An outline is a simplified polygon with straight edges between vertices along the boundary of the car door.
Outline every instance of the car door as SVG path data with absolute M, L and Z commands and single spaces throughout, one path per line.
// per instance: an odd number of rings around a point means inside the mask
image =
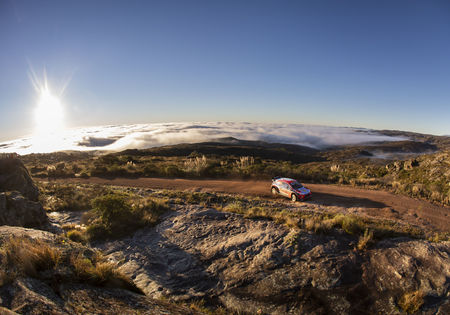
M 281 186 L 280 193 L 285 196 L 288 197 L 290 197 L 291 193 L 290 187 L 287 183 L 283 182 L 282 181 Z

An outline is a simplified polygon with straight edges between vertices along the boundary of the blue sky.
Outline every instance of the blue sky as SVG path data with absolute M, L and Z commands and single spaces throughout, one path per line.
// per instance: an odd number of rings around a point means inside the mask
M 0 0 L 0 139 L 4 140 L 28 134 L 33 131 L 33 112 L 38 98 L 28 77 L 31 68 L 41 77 L 45 68 L 51 88 L 56 91 L 69 82 L 62 97 L 67 126 L 84 126 L 106 124 L 188 121 L 237 121 L 316 124 L 406 130 L 437 134 L 450 134 L 450 2 L 444 1 L 101 1 L 28 1 Z

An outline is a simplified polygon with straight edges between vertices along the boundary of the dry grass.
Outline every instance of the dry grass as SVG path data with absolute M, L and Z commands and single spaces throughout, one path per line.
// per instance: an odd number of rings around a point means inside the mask
M 316 233 L 321 233 L 325 234 L 331 232 L 334 228 L 339 228 L 343 230 L 348 234 L 354 235 L 358 235 L 363 228 L 364 224 L 358 217 L 349 215 L 339 214 L 327 214 L 323 215 L 320 214 L 312 216 L 307 216 L 303 221 L 303 228 L 312 231 Z
M 53 269 L 61 262 L 62 256 L 61 250 L 42 241 L 22 237 L 18 238 L 14 238 L 12 237 L 4 242 L 1 248 L 2 265 L 5 270 L 7 269 L 16 275 L 25 275 L 35 277 L 39 271 Z
M 244 214 L 246 213 L 246 208 L 244 204 L 242 202 L 238 201 L 233 201 L 229 203 L 224 207 L 222 209 L 223 211 L 235 213 Z
M 93 252 L 85 247 L 75 246 L 61 239 L 61 242 L 51 244 L 41 240 L 36 240 L 26 237 L 12 237 L 4 241 L 0 249 L 0 285 L 12 282 L 18 277 L 25 276 L 41 279 L 47 281 L 49 275 L 43 276 L 43 271 L 51 271 L 52 276 L 70 282 L 87 282 L 93 285 L 124 288 L 136 292 L 143 293 L 135 287 L 132 281 L 119 271 L 116 265 L 107 261 L 99 252 Z
M 448 232 L 435 232 L 435 233 L 428 236 L 428 240 L 431 242 L 435 242 L 436 243 L 450 240 L 450 233 Z
M 342 228 L 347 234 L 356 235 L 357 235 L 362 231 L 364 230 L 364 223 L 361 219 L 357 217 L 352 215 L 347 215 L 339 214 L 333 218 L 332 221 L 332 225 L 333 227 L 338 226 Z
M 76 254 L 71 257 L 70 261 L 74 269 L 74 271 L 78 278 L 85 280 L 101 283 L 104 282 L 113 277 L 120 276 L 120 273 L 117 272 L 113 265 L 107 262 L 101 261 L 96 261 L 96 259 L 90 259 L 86 257 L 81 254 Z
M 190 309 L 201 314 L 210 315 L 237 315 L 237 313 L 233 312 L 231 312 L 222 307 L 216 307 L 212 308 L 205 305 L 205 301 L 204 300 L 200 300 L 198 301 L 193 301 L 188 304 L 189 309 Z
M 314 231 L 316 233 L 328 233 L 333 227 L 331 220 L 323 220 L 319 217 L 310 217 L 312 218 L 307 218 L 304 220 L 303 227 L 308 230 L 310 231 Z
M 240 315 L 249 314 L 248 312 L 244 312 L 234 311 L 227 309 L 222 306 L 219 306 L 215 303 L 208 304 L 204 299 L 196 299 L 185 302 L 183 301 L 172 302 L 167 296 L 160 296 L 159 300 L 167 303 L 174 303 L 178 305 L 194 311 L 193 315 L 194 314 L 215 315 Z
M 409 314 L 413 314 L 417 312 L 422 306 L 424 303 L 424 293 L 419 290 L 411 292 L 407 293 L 406 293 L 402 296 L 398 302 L 399 305 L 403 310 L 404 311 Z
M 144 224 L 154 224 L 158 221 L 159 217 L 169 209 L 168 203 L 167 199 L 155 198 L 148 197 L 144 198 L 140 197 L 135 197 L 131 199 L 131 206 L 134 212 L 138 214 L 141 218 Z
M 197 156 L 197 157 L 188 158 L 184 163 L 184 170 L 189 173 L 198 174 L 196 175 L 201 175 L 202 171 L 203 171 L 207 168 L 208 164 L 207 158 L 203 155 L 201 157 Z
M 358 241 L 357 248 L 358 250 L 362 251 L 368 248 L 373 244 L 374 240 L 374 236 L 373 231 L 369 231 L 367 228 L 362 236 L 361 235 Z
M 131 280 L 121 272 L 118 270 L 118 266 L 110 262 L 106 261 L 102 255 L 98 253 L 91 258 L 86 257 L 80 253 L 75 253 L 70 258 L 70 263 L 74 270 L 74 273 L 79 280 L 88 282 L 98 286 L 119 287 L 141 293 L 141 290 L 137 289 Z
M 76 229 L 76 227 L 77 225 L 73 223 L 68 223 L 64 224 L 60 227 L 65 231 L 69 231 L 75 229 Z

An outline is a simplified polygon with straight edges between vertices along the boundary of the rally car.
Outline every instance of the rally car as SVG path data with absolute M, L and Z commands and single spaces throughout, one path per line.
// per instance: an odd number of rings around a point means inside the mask
M 295 179 L 279 177 L 277 176 L 272 179 L 271 191 L 273 195 L 281 195 L 285 196 L 289 198 L 295 202 L 299 200 L 303 201 L 311 197 L 312 195 L 311 191 L 296 180 Z

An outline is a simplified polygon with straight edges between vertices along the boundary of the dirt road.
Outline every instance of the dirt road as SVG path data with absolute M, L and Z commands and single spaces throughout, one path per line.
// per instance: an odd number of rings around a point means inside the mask
M 309 202 L 327 206 L 337 206 L 356 209 L 354 211 L 366 213 L 371 216 L 400 220 L 444 232 L 450 232 L 450 207 L 439 206 L 428 202 L 390 193 L 385 191 L 368 190 L 342 186 L 318 184 L 304 184 L 313 191 L 313 198 Z M 273 198 L 270 193 L 270 181 L 217 180 L 168 179 L 162 178 L 141 178 L 133 179 L 123 178 L 107 179 L 94 177 L 86 179 L 62 179 L 58 182 L 68 182 L 124 186 L 160 189 L 193 190 L 197 191 L 214 192 L 235 193 L 269 198 Z

